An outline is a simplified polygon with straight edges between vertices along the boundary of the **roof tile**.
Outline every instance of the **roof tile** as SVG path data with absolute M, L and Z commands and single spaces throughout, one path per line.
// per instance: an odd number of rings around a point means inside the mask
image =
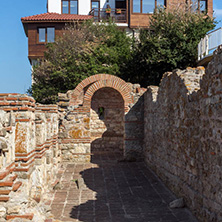
M 31 16 L 23 17 L 21 18 L 22 22 L 33 21 L 64 21 L 81 20 L 87 20 L 92 18 L 93 17 L 89 15 L 85 15 L 67 14 L 49 13 L 43 13 L 45 14 L 40 14 Z

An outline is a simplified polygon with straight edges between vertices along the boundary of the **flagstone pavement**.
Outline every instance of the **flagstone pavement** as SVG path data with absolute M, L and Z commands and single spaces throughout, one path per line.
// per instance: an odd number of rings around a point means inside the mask
M 169 203 L 176 198 L 143 162 L 121 162 L 117 161 L 119 156 L 114 154 L 109 154 L 99 155 L 99 154 L 92 157 L 91 163 L 63 163 L 59 171 L 57 176 L 60 181 L 59 185 L 52 195 L 52 200 L 51 204 L 52 212 L 56 219 L 63 221 L 70 222 L 132 222 L 197 222 L 190 212 L 187 208 L 173 209 L 169 209 Z

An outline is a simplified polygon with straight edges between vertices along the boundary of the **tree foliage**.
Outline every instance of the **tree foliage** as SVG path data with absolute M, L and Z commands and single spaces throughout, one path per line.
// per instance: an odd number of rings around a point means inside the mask
M 142 86 L 153 85 L 151 84 L 158 85 L 164 72 L 171 71 L 176 68 L 184 69 L 189 66 L 195 66 L 197 59 L 197 53 L 198 44 L 208 31 L 214 28 L 216 22 L 212 18 L 202 13 L 195 13 L 187 8 L 184 7 L 171 10 L 166 10 L 161 8 L 157 10 L 153 15 L 150 22 L 150 29 L 148 30 L 142 29 L 140 33 L 140 41 L 134 51 L 133 60 L 129 63 L 133 65 L 128 69 L 133 72 L 126 73 L 125 79 L 126 79 L 132 82 L 139 82 Z
M 88 22 L 83 24 L 74 24 L 71 26 L 66 27 L 64 35 L 53 43 L 47 45 L 48 50 L 45 54 L 45 58 L 40 65 L 34 68 L 33 77 L 34 82 L 30 90 L 29 90 L 36 100 L 42 103 L 56 103 L 58 92 L 65 92 L 76 87 L 82 80 L 89 76 L 100 73 L 106 73 L 121 76 L 122 70 L 125 70 L 131 55 L 131 39 L 127 37 L 126 33 L 118 29 L 115 24 L 111 23 L 105 24 L 92 24 L 92 22 Z
M 71 27 L 66 28 L 63 36 L 54 43 L 48 44 L 48 50 L 45 54 L 45 60 L 38 66 L 34 68 L 33 77 L 34 83 L 29 91 L 39 103 L 56 103 L 58 92 L 65 92 L 76 87 L 82 80 L 91 75 L 102 73 L 113 74 L 133 83 L 139 83 L 145 87 L 152 84 L 158 85 L 164 72 L 171 71 L 176 68 L 184 69 L 189 66 L 195 66 L 197 59 L 197 49 L 199 41 L 215 26 L 215 20 L 201 13 L 195 13 L 184 7 L 170 10 L 160 9 L 156 10 L 151 18 L 149 29 L 141 29 L 139 39 L 135 39 L 127 37 L 126 33 L 118 29 L 115 24 L 111 23 L 105 24 L 94 24 L 91 22 L 81 24 L 75 24 Z

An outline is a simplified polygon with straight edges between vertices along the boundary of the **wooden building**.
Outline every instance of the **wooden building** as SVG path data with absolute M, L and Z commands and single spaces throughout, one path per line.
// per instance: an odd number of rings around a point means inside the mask
M 42 59 L 46 50 L 46 43 L 53 42 L 55 41 L 55 36 L 61 36 L 64 31 L 65 24 L 68 23 L 75 21 L 82 21 L 90 19 L 94 18 L 93 17 L 89 15 L 64 14 L 52 13 L 44 13 L 46 14 L 41 14 L 22 18 L 22 21 L 26 35 L 28 38 L 28 57 L 30 61 L 31 65 L 35 65 L 37 61 L 37 59 Z
M 128 32 L 132 34 L 141 28 L 149 28 L 149 19 L 157 7 L 163 7 L 167 9 L 171 9 L 174 7 L 182 7 L 186 4 L 190 5 L 190 9 L 199 12 L 204 12 L 213 17 L 213 0 L 48 0 L 47 5 L 47 13 L 25 17 L 21 19 L 24 26 L 25 32 L 28 39 L 28 44 L 29 48 L 28 57 L 32 65 L 36 64 L 37 59 L 44 57 L 45 46 L 47 42 L 54 42 L 56 36 L 60 36 L 62 33 L 66 23 L 69 23 L 75 21 L 82 21 L 92 19 L 96 22 L 106 21 L 106 20 L 111 18 L 117 25 L 119 27 L 124 29 Z

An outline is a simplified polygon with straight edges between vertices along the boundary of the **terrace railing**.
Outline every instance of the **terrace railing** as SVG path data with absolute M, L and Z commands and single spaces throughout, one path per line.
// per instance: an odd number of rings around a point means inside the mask
M 93 16 L 95 22 L 105 22 L 110 20 L 116 23 L 127 23 L 127 13 L 126 9 L 110 9 L 110 10 L 108 13 L 105 8 L 95 8 L 91 10 L 89 14 Z
M 198 60 L 204 59 L 206 57 L 212 55 L 213 51 L 220 45 L 222 45 L 222 28 L 219 28 L 209 33 L 202 39 L 201 40 L 198 46 Z

